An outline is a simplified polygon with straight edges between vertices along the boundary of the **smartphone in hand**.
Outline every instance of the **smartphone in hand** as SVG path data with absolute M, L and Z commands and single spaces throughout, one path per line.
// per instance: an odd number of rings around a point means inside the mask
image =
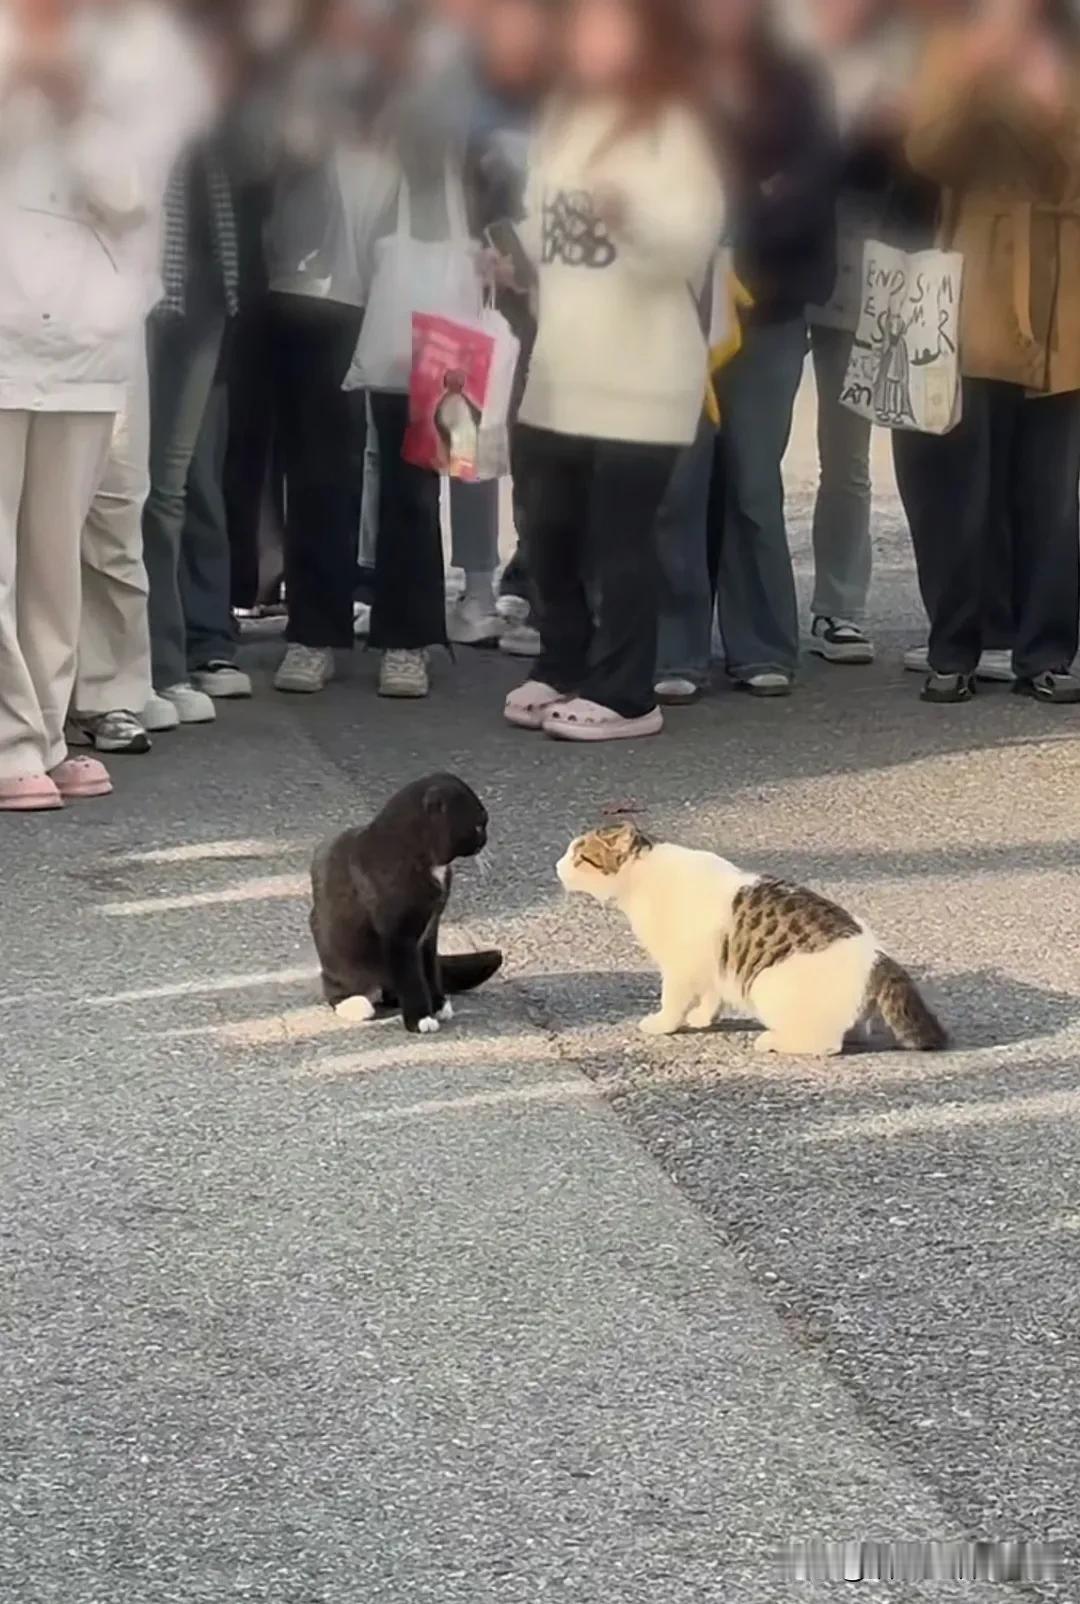
M 509 265 L 512 276 L 512 287 L 522 293 L 526 293 L 535 283 L 536 273 L 513 224 L 508 220 L 500 220 L 488 226 L 484 231 L 485 244 Z

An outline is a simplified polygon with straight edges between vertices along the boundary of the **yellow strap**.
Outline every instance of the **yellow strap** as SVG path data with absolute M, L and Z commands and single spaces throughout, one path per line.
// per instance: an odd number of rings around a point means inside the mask
M 716 375 L 732 361 L 742 347 L 743 337 L 740 313 L 754 305 L 753 296 L 735 275 L 730 274 L 728 281 L 730 336 L 722 344 L 711 347 L 709 351 L 705 401 L 706 413 L 714 426 L 720 426 L 721 412 L 716 384 Z

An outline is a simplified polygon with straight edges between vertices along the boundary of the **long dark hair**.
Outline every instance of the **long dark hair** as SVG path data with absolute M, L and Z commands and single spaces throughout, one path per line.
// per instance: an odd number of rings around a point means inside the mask
M 621 0 L 633 13 L 642 35 L 638 69 L 627 89 L 627 107 L 625 113 L 601 143 L 593 157 L 594 162 L 623 139 L 651 126 L 665 108 L 674 103 L 700 106 L 700 77 L 696 33 L 690 22 L 689 0 Z

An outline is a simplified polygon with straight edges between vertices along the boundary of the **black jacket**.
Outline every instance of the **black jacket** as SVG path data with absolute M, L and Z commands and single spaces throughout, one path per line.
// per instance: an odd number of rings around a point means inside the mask
M 729 156 L 736 272 L 754 297 L 753 320 L 775 322 L 797 316 L 806 304 L 827 302 L 836 276 L 836 198 L 841 175 L 841 155 L 828 85 L 808 61 L 792 55 L 769 55 L 759 68 L 752 107 L 742 115 L 722 120 L 721 131 Z

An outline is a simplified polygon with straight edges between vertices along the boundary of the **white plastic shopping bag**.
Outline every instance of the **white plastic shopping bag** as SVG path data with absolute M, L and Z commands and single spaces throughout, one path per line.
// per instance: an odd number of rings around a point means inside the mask
M 403 176 L 399 188 L 396 232 L 378 241 L 374 247 L 375 264 L 362 328 L 344 389 L 408 391 L 413 359 L 412 317 L 417 311 L 463 320 L 479 318 L 484 300 L 476 248 L 468 234 L 461 181 L 448 164 L 445 177 L 449 239 L 429 243 L 413 238 L 409 189 Z
M 878 241 L 867 241 L 864 251 L 858 323 L 840 399 L 849 409 L 881 426 L 940 435 L 949 432 L 960 421 L 959 325 L 964 261 L 959 253 L 934 249 L 909 253 Z

